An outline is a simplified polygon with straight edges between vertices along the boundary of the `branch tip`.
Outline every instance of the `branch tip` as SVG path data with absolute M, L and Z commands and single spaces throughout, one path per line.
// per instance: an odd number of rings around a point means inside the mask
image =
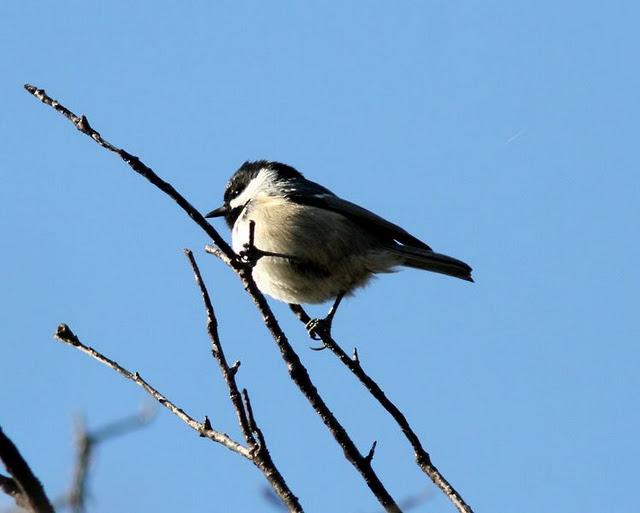
M 44 89 L 40 89 L 30 84 L 24 84 L 24 88 L 31 94 L 37 97 L 47 94 L 46 93 Z
M 230 373 L 234 376 L 235 376 L 241 365 L 241 364 L 240 360 L 236 360 L 229 369 Z
M 83 113 L 76 124 L 76 127 L 82 132 L 88 132 L 92 130 L 87 118 Z
M 0 488 L 3 492 L 12 497 L 16 496 L 21 492 L 15 480 L 10 477 L 5 476 L 0 473 Z
M 365 458 L 365 462 L 366 460 L 370 465 L 372 461 L 374 456 L 377 444 L 377 441 L 374 441 L 368 453 Z
M 210 420 L 207 415 L 206 417 L 205 415 L 204 419 L 203 423 L 202 423 L 199 436 L 202 437 L 206 437 L 205 432 L 208 432 L 213 430 Z
M 69 327 L 69 326 L 63 323 L 57 327 L 54 336 L 57 340 L 77 346 L 80 344 L 79 340 L 77 337 Z
M 207 247 L 207 252 L 214 254 L 235 271 L 263 317 L 265 324 L 278 345 L 293 380 L 320 416 L 339 444 L 344 448 L 346 457 L 358 470 L 375 496 L 387 511 L 400 511 L 373 470 L 367 467 L 363 457 L 341 424 L 335 418 L 315 389 L 305 369 L 274 316 L 264 297 L 257 288 L 251 274 L 251 266 L 244 263 L 214 228 L 194 207 L 167 182 L 163 180 L 137 157 L 103 139 L 99 133 L 90 127 L 85 116 L 79 117 L 56 100 L 48 96 L 44 90 L 25 83 L 25 89 L 40 101 L 51 107 L 70 121 L 84 133 L 105 149 L 116 154 L 130 166 L 134 172 L 138 173 L 176 202 L 207 234 L 217 248 Z M 88 346 L 84 346 L 66 326 L 62 325 L 58 331 L 61 340 L 77 347 L 94 358 L 135 382 L 192 428 L 200 431 L 203 426 L 167 400 L 141 378 L 138 372 L 132 373 Z M 214 431 L 205 435 L 248 458 L 249 450 L 220 433 Z M 260 439 L 262 434 L 255 425 L 248 396 L 245 389 L 246 414 L 250 429 L 256 429 Z M 289 506 L 293 505 L 292 511 L 302 511 L 294 495 L 285 501 Z M 280 498 L 291 494 L 282 481 L 278 485 Z M 260 252 L 259 256 L 275 256 L 292 260 L 292 256 Z M 375 442 L 366 458 L 372 459 L 375 448 Z M 250 244 L 254 244 L 255 233 L 251 233 Z M 244 409 L 240 398 L 240 411 Z M 255 225 L 249 231 L 254 232 Z M 346 361 L 352 361 L 346 355 Z
M 253 433 L 260 433 L 258 428 L 254 417 L 252 408 L 247 389 L 243 387 L 242 394 L 244 401 L 247 414 L 247 418 L 250 428 Z

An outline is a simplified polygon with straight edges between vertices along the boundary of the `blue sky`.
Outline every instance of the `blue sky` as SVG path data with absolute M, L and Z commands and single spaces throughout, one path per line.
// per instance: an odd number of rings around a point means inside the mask
M 142 391 L 81 354 L 52 340 L 54 328 L 64 321 L 85 341 L 142 375 L 198 419 L 208 414 L 216 428 L 239 436 L 220 376 L 209 356 L 202 306 L 182 249 L 193 248 L 212 293 L 228 358 L 242 360 L 239 382 L 247 388 L 277 464 L 308 512 L 375 512 L 378 504 L 287 376 L 276 349 L 236 279 L 218 261 L 202 252 L 207 238 L 168 199 L 21 89 L 24 82 L 34 83 L 88 119 L 108 140 L 138 155 L 204 212 L 218 205 L 226 179 L 246 159 L 284 160 L 339 194 L 396 222 L 437 249 L 472 264 L 477 284 L 409 270 L 382 277 L 340 308 L 334 334 L 347 350 L 357 345 L 363 365 L 403 410 L 439 466 L 477 512 L 634 511 L 640 424 L 638 403 L 639 163 L 639 6 L 633 2 L 484 2 L 455 0 L 420 2 L 188 2 L 66 2 L 56 5 L 4 1 L 0 6 L 3 114 L 0 118 L 0 220 L 4 243 L 0 258 L 3 336 L 0 345 L 0 424 L 21 448 L 53 497 L 64 489 L 70 477 L 73 415 L 82 412 L 93 427 L 135 411 L 146 400 Z M 243 459 L 198 437 L 164 410 L 150 428 L 101 446 L 93 470 L 91 511 L 271 511 L 261 495 L 264 478 Z M 413 464 L 411 451 L 396 426 L 328 352 L 309 352 L 305 333 L 282 304 L 272 304 L 326 400 L 363 450 L 378 439 L 375 468 L 396 499 L 427 492 L 430 498 L 414 511 L 454 511 Z

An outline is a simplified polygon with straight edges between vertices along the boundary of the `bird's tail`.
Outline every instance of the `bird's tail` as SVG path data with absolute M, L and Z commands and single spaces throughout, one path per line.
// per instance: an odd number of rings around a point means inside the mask
M 443 274 L 455 277 L 472 282 L 474 281 L 471 275 L 472 268 L 465 263 L 454 258 L 425 249 L 398 245 L 393 248 L 393 251 L 399 255 L 402 260 L 401 265 Z

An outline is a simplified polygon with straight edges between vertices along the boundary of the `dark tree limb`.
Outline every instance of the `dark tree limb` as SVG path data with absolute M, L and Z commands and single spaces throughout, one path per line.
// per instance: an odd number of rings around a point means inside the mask
M 418 437 L 409 424 L 405 416 L 386 395 L 380 387 L 362 368 L 357 350 L 354 349 L 353 357 L 349 357 L 347 353 L 341 348 L 328 331 L 320 331 L 318 334 L 325 348 L 331 350 L 346 367 L 358 378 L 368 391 L 394 419 L 413 448 L 417 465 L 449 499 L 461 513 L 473 513 L 471 508 L 462 497 L 440 472 L 432 462 L 429 454 L 424 448 Z M 300 305 L 290 305 L 291 309 L 305 327 L 311 319 Z
M 235 410 L 242 433 L 248 446 L 252 461 L 262 472 L 279 498 L 290 512 L 299 512 L 303 511 L 298 499 L 288 486 L 272 459 L 264 437 L 255 420 L 247 391 L 244 388 L 241 395 L 237 385 L 235 377 L 239 366 L 239 362 L 230 367 L 227 362 L 219 336 L 218 329 L 218 324 L 210 297 L 201 275 L 200 271 L 192 252 L 187 249 L 185 253 L 191 265 L 196 281 L 201 293 L 207 316 L 207 329 L 211 342 L 211 351 L 214 358 L 217 362 L 227 386 L 232 404 Z
M 257 287 L 251 275 L 251 268 L 238 257 L 218 233 L 194 207 L 168 183 L 163 180 L 135 156 L 105 141 L 99 133 L 90 126 L 85 116 L 78 116 L 55 100 L 48 96 L 44 90 L 28 84 L 24 88 L 42 102 L 53 108 L 73 123 L 76 128 L 106 149 L 117 154 L 137 173 L 144 177 L 174 200 L 207 234 L 217 246 L 211 252 L 217 255 L 234 270 L 262 316 L 264 323 L 274 339 L 286 364 L 290 376 L 325 424 L 343 450 L 346 457 L 359 472 L 372 492 L 387 512 L 396 512 L 401 510 L 384 486 L 366 458 L 357 448 L 342 425 L 338 421 L 319 394 L 308 373 L 280 327 L 264 296 Z M 127 371 L 117 371 L 147 389 L 148 384 Z M 180 417 L 194 429 L 202 430 L 203 425 L 192 419 Z M 86 352 L 95 358 L 90 347 Z M 102 362 L 110 366 L 101 354 Z M 182 417 L 187 415 L 180 410 Z
M 240 267 L 236 272 L 260 313 L 265 324 L 277 344 L 290 376 L 318 414 L 343 450 L 346 458 L 354 465 L 386 511 L 400 511 L 397 504 L 387 491 L 375 472 L 369 459 L 359 451 L 344 428 L 335 417 L 316 389 L 299 357 L 292 347 L 269 306 L 264 296 L 258 289 L 251 275 L 251 268 Z M 206 251 L 217 256 L 231 267 L 233 261 L 224 252 L 217 248 L 207 246 Z
M 247 414 L 235 378 L 236 373 L 228 364 L 220 340 L 218 332 L 218 324 L 210 297 L 203 280 L 198 266 L 191 250 L 185 249 L 185 253 L 193 270 L 196 282 L 200 290 L 207 316 L 206 326 L 207 332 L 211 341 L 211 351 L 212 355 L 217 362 L 229 391 L 229 396 L 237 417 L 243 435 L 248 446 L 255 445 L 256 441 L 253 435 L 253 432 L 249 425 Z
M 20 494 L 20 490 L 15 480 L 10 477 L 0 474 L 0 490 L 6 494 L 12 497 L 16 497 Z
M 84 115 L 78 116 L 57 101 L 48 96 L 44 90 L 25 83 L 24 88 L 31 94 L 43 103 L 51 107 L 74 124 L 78 130 L 88 136 L 105 149 L 116 154 L 126 162 L 132 169 L 168 195 L 172 199 L 202 228 L 218 247 L 230 255 L 234 255 L 233 250 L 218 233 L 194 207 L 167 182 L 163 180 L 151 169 L 141 162 L 139 158 L 113 145 L 104 139 L 97 131 L 92 128 Z
M 0 459 L 8 472 L 13 478 L 0 475 L 0 489 L 12 496 L 18 506 L 34 513 L 54 513 L 54 509 L 51 504 L 46 494 L 42 485 L 9 437 L 0 429 Z

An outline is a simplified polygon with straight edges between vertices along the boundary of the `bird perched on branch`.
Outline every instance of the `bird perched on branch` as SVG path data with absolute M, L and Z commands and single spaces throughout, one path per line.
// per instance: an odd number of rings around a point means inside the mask
M 258 287 L 263 293 L 290 304 L 319 303 L 335 298 L 335 302 L 325 321 L 328 327 L 342 298 L 368 282 L 375 274 L 391 272 L 400 265 L 440 273 L 472 282 L 470 266 L 460 260 L 435 252 L 427 245 L 400 227 L 361 207 L 339 197 L 326 188 L 307 179 L 293 167 L 281 163 L 262 160 L 253 162 L 245 162 L 232 176 L 226 187 L 222 206 L 206 214 L 207 218 L 223 216 L 232 231 L 232 247 L 237 254 L 254 249 L 259 257 L 255 264 L 253 276 Z

